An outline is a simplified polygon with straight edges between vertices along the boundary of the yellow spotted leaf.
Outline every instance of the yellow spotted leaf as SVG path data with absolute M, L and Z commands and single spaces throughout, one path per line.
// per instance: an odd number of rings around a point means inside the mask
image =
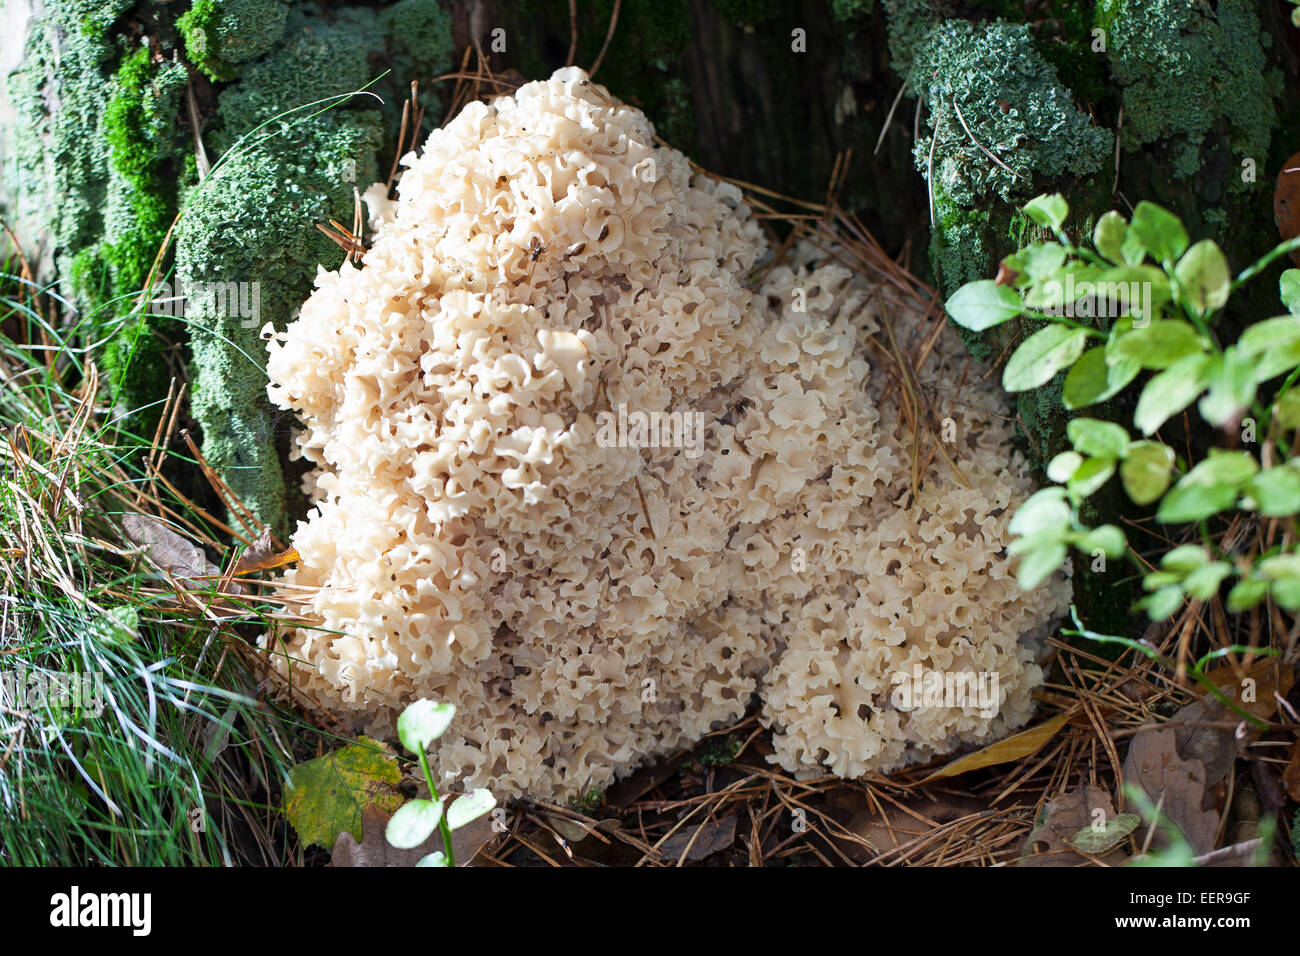
M 372 805 L 388 813 L 395 812 L 407 799 L 400 789 L 401 773 L 396 755 L 377 741 L 362 736 L 359 741 L 324 756 L 298 764 L 291 769 L 284 797 L 285 815 L 304 843 L 331 848 L 339 835 L 346 831 L 361 840 L 363 812 Z

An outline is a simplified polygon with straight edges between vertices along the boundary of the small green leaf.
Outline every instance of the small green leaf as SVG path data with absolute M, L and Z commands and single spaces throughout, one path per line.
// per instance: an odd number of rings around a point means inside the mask
M 448 865 L 446 858 L 442 851 L 435 851 L 422 857 L 415 865 L 418 867 L 447 867 Z
M 1037 492 L 1024 501 L 1016 511 L 1008 525 L 1008 529 L 1013 535 L 1028 536 L 1040 531 L 1049 530 L 1059 530 L 1063 532 L 1069 526 L 1071 511 L 1065 500 L 1065 489 L 1058 487 L 1048 487 Z
M 1238 339 L 1237 346 L 1241 353 L 1248 356 L 1262 355 L 1300 340 L 1300 315 L 1292 314 L 1262 320 L 1254 323 L 1244 330 Z M 1300 269 L 1288 271 L 1300 273 Z
M 1147 251 L 1141 240 L 1130 226 L 1127 230 L 1121 250 L 1121 254 L 1124 262 L 1130 265 L 1141 265 L 1145 259 Z
M 1237 495 L 1235 487 L 1224 485 L 1183 485 L 1181 482 L 1164 496 L 1157 513 L 1157 520 L 1163 523 L 1173 523 L 1196 522 L 1229 508 L 1235 503 Z
M 1256 382 L 1263 382 L 1300 365 L 1300 315 L 1289 315 L 1267 319 L 1255 323 L 1245 330 L 1239 338 L 1236 347 L 1239 353 L 1252 361 L 1254 366 L 1253 377 Z
M 1093 233 L 1093 242 L 1097 251 L 1107 259 L 1116 264 L 1124 262 L 1122 247 L 1128 231 L 1128 223 L 1125 217 L 1113 210 L 1104 214 L 1098 221 Z
M 1232 564 L 1222 561 L 1215 561 L 1192 572 L 1183 581 L 1183 589 L 1190 596 L 1202 601 L 1208 601 L 1217 594 L 1224 579 L 1233 572 Z
M 1183 254 L 1174 271 L 1184 302 L 1201 314 L 1207 314 L 1223 307 L 1227 301 L 1231 284 L 1231 275 L 1227 260 L 1218 245 L 1211 240 L 1205 239 L 1194 244 Z
M 1151 620 L 1156 621 L 1164 620 L 1173 615 L 1183 603 L 1183 592 L 1178 586 L 1170 586 L 1161 588 L 1138 603 L 1139 607 L 1145 607 Z
M 1171 471 L 1175 458 L 1173 450 L 1158 442 L 1145 440 L 1131 443 L 1120 466 L 1121 480 L 1130 499 L 1140 505 L 1149 504 L 1162 496 L 1169 485 Z
M 1027 591 L 1036 588 L 1052 574 L 1060 568 L 1067 558 L 1068 552 L 1064 543 L 1053 541 L 1022 556 L 1017 573 L 1017 579 L 1021 589 Z
M 1240 355 L 1235 346 L 1229 346 L 1222 355 L 1214 358 L 1209 374 L 1209 391 L 1198 404 L 1198 409 L 1204 420 L 1217 427 L 1222 427 L 1234 424 L 1254 400 L 1256 387 L 1256 368 L 1250 360 Z
M 1130 442 L 1128 434 L 1123 427 L 1113 423 L 1085 417 L 1072 419 L 1067 426 L 1067 434 L 1075 450 L 1084 455 L 1120 458 L 1126 454 Z
M 1084 291 L 1098 300 L 1099 305 L 1095 312 L 1114 318 L 1129 314 L 1138 319 L 1148 322 L 1157 318 L 1158 310 L 1172 299 L 1172 291 L 1167 274 L 1159 268 L 1149 265 L 1122 265 L 1102 272 L 1097 278 L 1093 289 Z
M 1210 368 L 1212 364 L 1211 357 L 1202 353 L 1185 357 L 1151 379 L 1144 387 L 1134 415 L 1134 423 L 1144 435 L 1151 435 L 1168 419 L 1182 411 L 1199 396 L 1208 384 Z
M 1004 259 L 1004 263 L 1009 270 L 1022 274 L 1032 281 L 1044 280 L 1056 274 L 1066 262 L 1066 250 L 1057 242 L 1034 242 Z
M 999 325 L 1021 314 L 1024 308 L 1020 297 L 1014 289 L 996 284 L 993 280 L 979 280 L 962 285 L 947 302 L 945 308 L 950 316 L 958 325 L 973 331 L 981 331 Z
M 1268 587 L 1270 595 L 1274 601 L 1286 610 L 1300 609 L 1300 555 L 1292 554 L 1282 554 L 1260 561 L 1256 569 L 1258 573 L 1268 580 Z
M 480 788 L 455 800 L 448 809 L 447 814 L 448 825 L 453 831 L 462 827 L 489 812 L 496 806 L 496 800 L 489 790 Z
M 1047 467 L 1046 474 L 1050 480 L 1059 483 L 1067 482 L 1083 462 L 1083 456 L 1074 451 L 1064 451 L 1053 458 Z
M 1227 451 L 1212 447 L 1207 458 L 1201 461 L 1184 476 L 1180 484 L 1212 485 L 1223 484 L 1238 488 L 1259 471 L 1258 462 L 1249 454 L 1243 451 Z
M 1230 590 L 1225 602 L 1227 612 L 1236 614 L 1248 610 L 1261 602 L 1268 593 L 1268 585 L 1266 581 L 1257 579 L 1242 579 Z
M 1051 229 L 1059 232 L 1068 214 L 1068 205 L 1065 199 L 1059 194 L 1042 194 L 1030 200 L 1021 208 L 1037 224 Z
M 1162 568 L 1176 573 L 1180 579 L 1209 563 L 1211 559 L 1210 553 L 1204 546 L 1189 544 L 1176 547 L 1163 556 L 1160 563 Z
M 1300 390 L 1291 389 L 1276 399 L 1273 408 L 1273 413 L 1280 427 L 1285 431 L 1290 431 L 1300 428 Z
M 1105 347 L 1099 346 L 1086 351 L 1071 369 L 1065 380 L 1063 390 L 1063 403 L 1068 410 L 1075 410 L 1109 399 L 1119 392 L 1139 374 L 1141 367 L 1139 363 L 1128 360 L 1122 360 L 1113 365 L 1107 365 Z
M 1242 504 L 1268 517 L 1284 517 L 1300 513 L 1300 470 L 1289 465 L 1282 465 L 1259 472 L 1246 483 L 1243 490 L 1248 499 Z
M 1179 584 L 1183 576 L 1173 572 L 1153 572 L 1144 576 L 1142 583 L 1144 588 L 1149 591 L 1156 591 L 1162 588 Z
M 1098 457 L 1085 460 L 1068 482 L 1068 490 L 1079 499 L 1086 498 L 1101 488 L 1115 471 L 1116 464 L 1115 459 L 1107 457 Z
M 1172 266 L 1187 249 L 1189 240 L 1183 225 L 1177 216 L 1155 204 L 1145 200 L 1138 203 L 1134 211 L 1130 229 L 1147 251 L 1158 261 L 1167 266 Z
M 1105 821 L 1101 829 L 1090 826 L 1085 827 L 1076 833 L 1069 841 L 1074 847 L 1083 853 L 1093 855 L 1102 855 L 1117 845 L 1140 825 L 1141 819 L 1138 815 L 1131 813 L 1121 813 Z
M 1056 324 L 1050 324 L 1027 338 L 1010 357 L 1004 370 L 1003 387 L 1008 391 L 1015 392 L 1028 390 L 1045 384 L 1060 370 L 1073 364 L 1082 353 L 1087 341 L 1087 331 Z
M 1025 291 L 1024 304 L 1027 309 L 1036 309 L 1052 315 L 1063 315 L 1069 317 L 1092 317 L 1095 313 L 1095 302 L 1096 284 L 1106 272 L 1100 268 L 1081 260 L 1074 260 L 1067 263 L 1049 278 L 1034 283 Z
M 397 810 L 388 822 L 385 833 L 387 841 L 393 846 L 400 849 L 411 849 L 425 842 L 436 830 L 442 818 L 443 809 L 440 802 L 424 799 L 412 799 Z
M 1182 358 L 1204 353 L 1205 347 L 1199 334 L 1190 324 L 1179 320 L 1158 320 L 1139 328 L 1134 328 L 1111 340 L 1107 347 L 1107 361 L 1126 359 L 1137 362 L 1147 369 L 1166 369 Z
M 1287 269 L 1282 273 L 1279 281 L 1281 302 L 1292 314 L 1300 314 L 1300 269 Z
M 416 755 L 427 752 L 431 743 L 442 735 L 450 724 L 456 712 L 455 705 L 450 703 L 438 703 L 425 697 L 409 704 L 399 717 L 397 723 L 398 733 L 404 747 Z
M 1257 472 L 1259 466 L 1252 457 L 1243 452 L 1221 452 L 1216 454 L 1212 450 L 1211 455 L 1186 474 L 1164 498 L 1157 512 L 1157 520 L 1166 523 L 1199 521 L 1230 507 L 1236 502 L 1238 489 Z
M 1090 530 L 1080 539 L 1079 546 L 1082 550 L 1091 553 L 1096 550 L 1101 550 L 1108 558 L 1115 559 L 1122 557 L 1126 553 L 1127 543 L 1123 531 L 1115 525 L 1106 524 Z

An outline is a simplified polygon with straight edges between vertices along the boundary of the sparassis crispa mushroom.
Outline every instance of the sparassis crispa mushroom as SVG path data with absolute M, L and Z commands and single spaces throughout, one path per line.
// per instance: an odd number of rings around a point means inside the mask
M 1030 689 L 1041 680 L 1033 641 L 1067 602 L 1066 581 L 1022 595 L 1005 551 L 1010 510 L 1033 490 L 1006 423 L 988 410 L 999 402 L 951 338 L 907 304 L 836 265 L 778 265 L 751 291 L 767 243 L 736 188 L 693 170 L 681 153 L 656 144 L 649 120 L 570 67 L 490 104 L 471 103 L 407 162 L 395 202 L 372 196 L 376 238 L 360 265 L 322 273 L 298 320 L 270 342 L 271 399 L 302 417 L 298 448 L 316 467 L 308 479 L 315 507 L 292 538 L 302 560 L 284 576 L 315 626 L 263 638 L 299 689 L 371 733 L 387 731 L 404 702 L 418 695 L 454 700 L 462 716 L 435 755 L 441 771 L 503 795 L 569 799 L 741 717 L 757 691 L 781 767 L 852 777 L 950 751 L 1022 724 L 1032 712 Z M 951 426 L 953 470 L 929 443 L 914 498 L 913 433 L 900 423 L 897 390 L 872 348 L 884 320 L 905 347 L 929 340 L 921 377 Z M 948 706 L 899 693 L 919 673 L 994 675 L 990 698 Z

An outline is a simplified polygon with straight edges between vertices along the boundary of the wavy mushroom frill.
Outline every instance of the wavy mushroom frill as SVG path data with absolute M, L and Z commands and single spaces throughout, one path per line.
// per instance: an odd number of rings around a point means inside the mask
M 927 457 L 921 498 L 910 502 L 912 448 L 871 345 L 885 317 L 899 338 L 931 337 L 922 317 L 835 266 L 772 269 L 757 293 L 748 284 L 766 244 L 736 188 L 693 171 L 681 153 L 656 144 L 650 122 L 572 68 L 488 104 L 473 103 L 408 159 L 395 202 L 371 195 L 375 240 L 359 266 L 324 273 L 297 321 L 270 342 L 271 400 L 301 415 L 297 449 L 316 467 L 307 480 L 315 505 L 292 539 L 302 559 L 284 578 L 318 626 L 289 630 L 262 641 L 308 695 L 371 732 L 386 732 L 404 703 L 420 695 L 455 700 L 460 715 L 434 754 L 440 771 L 501 794 L 568 799 L 740 717 L 760 691 L 782 766 L 802 772 L 823 764 L 844 775 L 889 769 L 1024 722 L 1038 675 L 1031 644 L 1021 641 L 1063 608 L 1065 582 L 1021 596 L 1005 556 L 1007 510 L 1032 490 L 1002 421 L 970 409 L 995 397 L 963 380 L 957 345 L 942 335 L 928 353 L 935 395 L 961 436 L 950 452 L 963 474 Z M 895 701 L 894 671 L 912 667 L 997 669 L 1000 699 L 939 714 Z

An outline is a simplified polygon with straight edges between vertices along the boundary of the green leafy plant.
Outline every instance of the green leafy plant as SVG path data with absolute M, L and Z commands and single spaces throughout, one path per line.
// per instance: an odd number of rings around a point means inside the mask
M 1040 195 L 1023 206 L 1025 214 L 1057 240 L 1035 242 L 1004 259 L 997 279 L 966 283 L 947 302 L 948 312 L 957 324 L 978 332 L 1020 317 L 1030 331 L 1005 363 L 1002 385 L 1012 393 L 1040 387 L 1064 370 L 1063 403 L 1071 411 L 1109 401 L 1142 378 L 1132 422 L 1136 435 L 1123 425 L 1086 416 L 1073 419 L 1066 430 L 1072 447 L 1050 461 L 1046 473 L 1054 484 L 1032 495 L 1012 517 L 1013 553 L 1022 556 L 1017 578 L 1026 590 L 1037 586 L 1066 562 L 1070 548 L 1110 559 L 1128 557 L 1141 573 L 1146 571 L 1117 525 L 1087 526 L 1080 518 L 1080 506 L 1117 475 L 1127 496 L 1138 506 L 1154 506 L 1156 520 L 1167 525 L 1193 525 L 1202 542 L 1172 548 L 1142 581 L 1147 594 L 1139 603 L 1155 621 L 1171 617 L 1187 599 L 1208 600 L 1230 583 L 1226 606 L 1231 613 L 1245 611 L 1269 597 L 1286 610 L 1300 610 L 1300 525 L 1300 462 L 1292 452 L 1300 419 L 1300 391 L 1292 389 L 1300 375 L 1300 268 L 1282 272 L 1279 293 L 1287 314 L 1255 322 L 1226 344 L 1220 318 L 1233 293 L 1279 258 L 1300 246 L 1300 238 L 1286 241 L 1233 278 L 1224 253 L 1210 239 L 1192 243 L 1179 218 L 1153 203 L 1139 202 L 1130 221 L 1112 211 L 1097 221 L 1090 244 L 1075 244 L 1064 231 L 1069 207 L 1060 195 Z M 1193 406 L 1227 446 L 1258 444 L 1258 453 L 1233 447 L 1212 447 L 1200 460 L 1187 461 L 1158 437 L 1161 427 Z M 1211 535 L 1210 520 L 1240 512 L 1278 521 L 1282 531 L 1266 551 L 1224 551 Z
M 490 812 L 497 804 L 489 790 L 480 788 L 458 798 L 444 809 L 444 797 L 440 797 L 428 760 L 428 747 L 446 731 L 457 711 L 453 704 L 420 699 L 407 706 L 397 721 L 398 734 L 404 747 L 416 754 L 430 794 L 430 799 L 414 799 L 407 802 L 396 811 L 387 824 L 386 837 L 390 844 L 400 849 L 414 848 L 425 842 L 436 829 L 441 832 L 444 850 L 427 854 L 418 861 L 417 866 L 455 867 L 455 859 L 452 841 L 453 831 Z

